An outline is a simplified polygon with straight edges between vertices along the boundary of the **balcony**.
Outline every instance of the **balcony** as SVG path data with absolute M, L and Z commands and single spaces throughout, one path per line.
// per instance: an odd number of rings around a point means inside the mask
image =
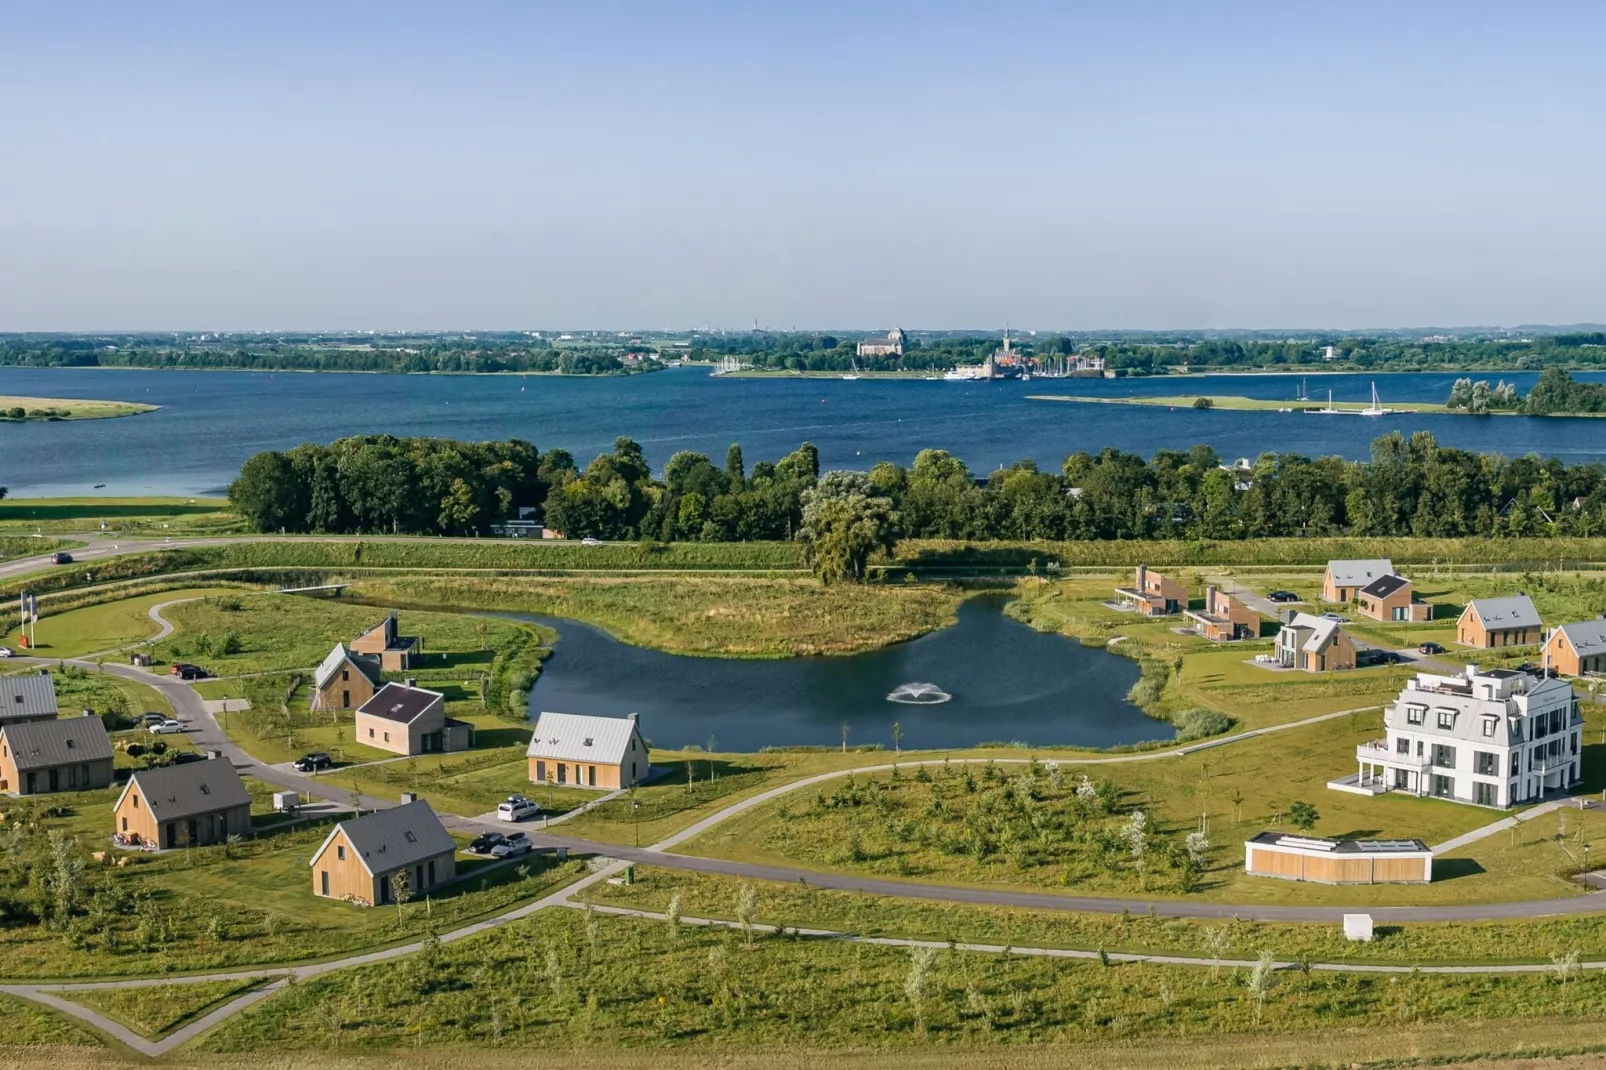
M 1356 746 L 1356 759 L 1362 763 L 1375 763 L 1415 769 L 1426 769 L 1430 764 L 1429 757 L 1398 753 L 1387 739 L 1364 742 Z

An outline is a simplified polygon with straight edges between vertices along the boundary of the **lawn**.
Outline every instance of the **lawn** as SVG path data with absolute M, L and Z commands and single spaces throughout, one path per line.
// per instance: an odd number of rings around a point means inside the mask
M 1504 1024 L 1528 1019 L 1591 1020 L 1606 1012 L 1606 989 L 1589 982 L 1562 983 L 1545 976 L 1376 976 L 1293 971 L 1252 983 L 1247 969 L 1125 965 L 941 950 L 914 956 L 906 949 L 730 931 L 553 909 L 506 928 L 423 952 L 404 963 L 352 969 L 298 984 L 223 1024 L 197 1043 L 205 1051 L 506 1047 L 568 1051 L 626 1046 L 719 1052 L 818 1046 L 892 1048 L 1084 1043 L 1184 1035 L 1298 1035 L 1309 1046 L 1314 1031 L 1428 1021 L 1476 1023 L 1496 1012 Z
M 17 1061 L 10 1064 L 53 1068 L 55 1059 L 66 1055 L 69 1047 L 102 1049 L 106 1041 L 101 1034 L 65 1016 L 36 1003 L 8 995 L 0 996 L 0 1061 L 10 1058 Z
M 90 653 L 107 652 L 142 641 L 158 633 L 159 625 L 149 617 L 149 609 L 161 603 L 184 598 L 236 594 L 219 588 L 191 588 L 167 591 L 93 605 L 41 617 L 35 630 L 39 645 L 36 652 L 39 656 L 57 658 L 80 657 Z
M 65 498 L 10 498 L 0 501 L 0 529 L 72 533 L 108 529 L 123 533 L 175 534 L 216 533 L 242 529 L 243 525 L 229 510 L 227 499 L 220 498 L 146 497 L 69 497 Z
M 259 977 L 241 980 L 166 984 L 158 986 L 139 986 L 74 991 L 61 994 L 65 998 L 100 1012 L 146 1038 L 156 1039 L 184 1026 L 237 996 L 252 990 L 263 983 Z
M 66 398 L 52 398 L 0 395 L 0 419 L 17 422 L 40 419 L 75 420 L 112 418 L 153 411 L 159 407 L 151 404 L 116 401 Z M 15 414 L 15 409 L 24 409 L 24 415 Z

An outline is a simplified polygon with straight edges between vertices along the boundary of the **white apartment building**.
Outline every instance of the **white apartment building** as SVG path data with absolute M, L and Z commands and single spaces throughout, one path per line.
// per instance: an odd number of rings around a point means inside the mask
M 1398 791 L 1499 808 L 1540 800 L 1545 793 L 1568 789 L 1580 779 L 1582 716 L 1569 683 L 1508 669 L 1482 670 L 1470 665 L 1460 675 L 1417 674 L 1384 713 L 1386 737 L 1357 746 L 1358 774 L 1328 783 L 1330 788 L 1364 794 Z

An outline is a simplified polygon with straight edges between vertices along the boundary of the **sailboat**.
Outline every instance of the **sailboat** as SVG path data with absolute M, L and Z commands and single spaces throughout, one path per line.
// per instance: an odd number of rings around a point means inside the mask
M 1300 402 L 1304 402 L 1308 401 L 1308 393 L 1306 387 L 1306 381 L 1302 376 L 1300 389 L 1299 393 L 1295 400 Z
M 844 380 L 858 380 L 862 377 L 856 363 L 856 357 L 852 361 L 852 369 L 850 373 L 845 373 L 840 377 Z
M 1374 380 L 1371 385 L 1371 403 L 1368 408 L 1361 410 L 1359 414 L 1363 416 L 1376 417 L 1390 414 L 1393 410 L 1382 407 Z

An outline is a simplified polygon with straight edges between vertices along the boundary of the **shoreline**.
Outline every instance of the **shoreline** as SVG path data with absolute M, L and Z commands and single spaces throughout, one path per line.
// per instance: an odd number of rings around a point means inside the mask
M 85 399 L 0 395 L 0 423 L 62 422 L 116 418 L 138 415 L 158 410 L 162 406 L 146 403 L 98 399 Z M 11 411 L 18 408 L 26 410 L 27 414 L 22 416 L 11 415 Z

